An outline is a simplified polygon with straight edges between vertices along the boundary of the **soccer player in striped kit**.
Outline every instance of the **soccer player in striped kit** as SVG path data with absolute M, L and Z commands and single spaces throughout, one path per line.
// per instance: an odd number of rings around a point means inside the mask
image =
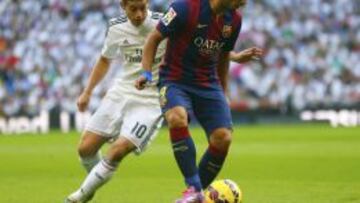
M 145 71 L 135 84 L 138 89 L 145 89 L 145 84 L 151 80 L 151 68 L 158 45 L 167 37 L 168 42 L 163 64 L 160 67 L 160 75 L 159 84 L 162 109 L 168 124 L 174 154 L 178 165 L 188 187 L 181 199 L 176 201 L 180 203 L 198 203 L 203 202 L 202 190 L 212 182 L 220 171 L 228 153 L 232 138 L 232 122 L 230 110 L 225 94 L 227 90 L 227 80 L 229 61 L 233 56 L 232 52 L 242 25 L 241 15 L 236 9 L 246 4 L 246 0 L 176 0 L 170 7 L 158 25 L 156 30 L 151 33 L 145 45 L 142 64 Z M 207 134 L 209 145 L 199 164 L 196 164 L 196 149 L 188 128 L 190 113 L 193 113 Z M 247 55 L 249 60 L 254 57 L 262 56 L 262 50 L 254 49 Z

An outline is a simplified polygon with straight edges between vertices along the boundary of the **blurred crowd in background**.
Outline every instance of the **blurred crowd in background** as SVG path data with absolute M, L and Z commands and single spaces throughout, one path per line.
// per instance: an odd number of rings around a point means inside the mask
M 233 104 L 238 108 L 271 108 L 280 109 L 284 112 L 301 110 L 305 108 L 338 108 L 351 107 L 360 108 L 360 1 L 356 0 L 257 0 L 251 1 L 245 12 L 243 29 L 238 41 L 237 51 L 254 45 L 265 48 L 266 54 L 264 59 L 259 62 L 242 65 L 233 64 L 231 68 L 232 88 L 232 95 L 233 101 L 240 101 Z
M 360 100 L 360 4 L 358 0 L 250 0 L 243 12 L 244 18 L 242 31 L 235 49 L 237 51 L 254 46 L 262 47 L 265 51 L 265 55 L 262 59 L 246 64 L 232 63 L 230 69 L 230 95 L 233 108 L 238 110 L 261 109 L 280 109 L 285 112 L 298 111 L 307 108 L 346 107 L 359 106 Z M 91 70 L 100 53 L 107 28 L 107 21 L 121 13 L 118 0 L 89 0 L 85 1 L 65 0 L 0 0 L 0 116 L 35 115 L 42 109 L 58 108 L 71 112 L 76 112 L 76 100 L 86 83 Z M 109 74 L 95 91 L 89 109 L 95 110 L 112 81 L 113 74 Z M 158 11 L 165 11 L 170 2 L 164 0 L 151 1 L 151 9 Z M 117 61 L 111 71 L 116 72 L 121 68 Z

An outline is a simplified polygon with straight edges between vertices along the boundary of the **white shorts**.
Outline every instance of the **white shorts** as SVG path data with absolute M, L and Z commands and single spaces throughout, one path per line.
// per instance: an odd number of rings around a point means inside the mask
M 134 152 L 138 154 L 144 151 L 147 145 L 153 140 L 162 124 L 163 119 L 161 111 L 160 105 L 145 103 L 134 98 L 124 96 L 119 101 L 115 101 L 107 97 L 103 99 L 101 104 L 97 110 L 92 116 L 84 129 L 86 130 L 108 138 L 116 138 L 120 136 L 124 137 L 133 143 L 137 148 Z

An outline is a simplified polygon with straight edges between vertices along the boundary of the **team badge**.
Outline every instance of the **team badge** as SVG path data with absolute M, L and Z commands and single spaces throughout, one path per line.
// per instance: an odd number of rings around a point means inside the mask
M 174 19 L 177 15 L 176 11 L 171 7 L 170 8 L 164 16 L 163 15 L 162 21 L 167 27 Z
M 224 25 L 222 32 L 223 37 L 225 38 L 229 38 L 231 36 L 232 32 L 232 26 L 226 25 Z
M 160 103 L 161 107 L 163 107 L 167 104 L 167 100 L 166 96 L 167 92 L 167 86 L 165 86 L 161 88 L 160 91 Z

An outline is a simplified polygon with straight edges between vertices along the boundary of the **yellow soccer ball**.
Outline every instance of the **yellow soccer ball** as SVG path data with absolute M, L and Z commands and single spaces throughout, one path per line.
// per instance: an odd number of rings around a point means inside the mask
M 228 179 L 224 179 L 222 180 L 218 180 L 213 182 L 205 191 L 205 202 L 208 203 L 241 203 L 242 201 L 242 193 L 240 189 L 237 184 L 233 181 Z

